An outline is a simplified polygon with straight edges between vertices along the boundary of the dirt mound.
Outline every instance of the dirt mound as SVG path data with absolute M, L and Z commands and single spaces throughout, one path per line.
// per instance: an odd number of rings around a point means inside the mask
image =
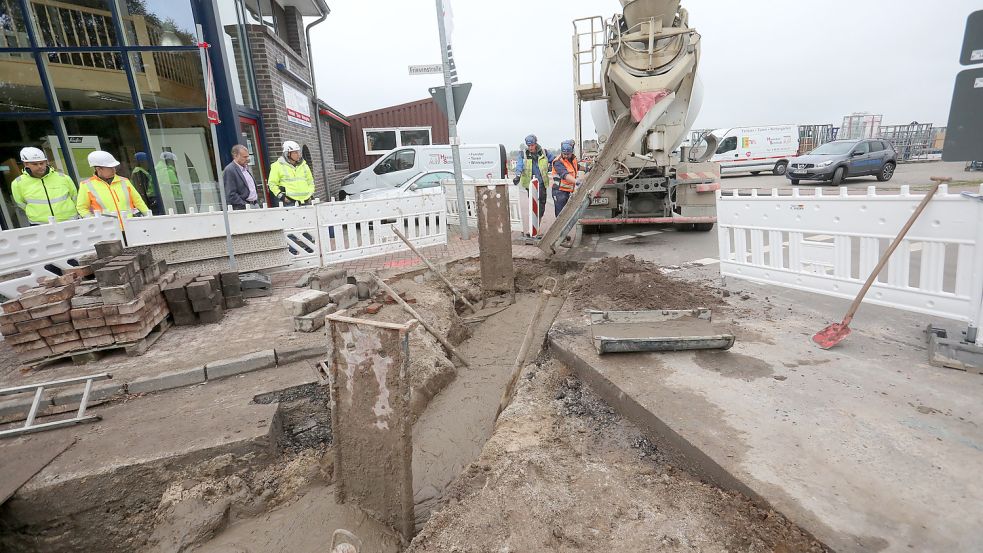
M 512 551 L 551 551 L 560 552 L 619 551 L 793 552 L 824 553 L 828 550 L 778 513 L 759 508 L 742 496 L 704 483 L 669 463 L 662 450 L 557 363 L 548 361 L 541 367 L 526 370 L 514 403 L 503 413 L 496 430 L 477 461 L 468 466 L 443 499 L 444 506 L 415 538 L 406 553 Z
M 636 260 L 632 254 L 624 257 L 608 257 L 593 263 L 584 268 L 572 287 L 572 296 L 578 309 L 620 310 L 665 309 L 689 309 L 701 307 L 710 307 L 720 304 L 721 300 L 713 290 L 695 283 L 672 279 L 661 272 L 657 266 L 649 262 Z

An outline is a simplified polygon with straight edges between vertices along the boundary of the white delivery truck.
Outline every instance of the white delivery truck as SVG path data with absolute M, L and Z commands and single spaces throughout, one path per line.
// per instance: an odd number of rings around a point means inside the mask
M 453 172 L 453 162 L 450 145 L 429 145 L 427 146 L 411 146 L 399 148 L 385 155 L 364 169 L 351 173 L 343 179 L 339 194 L 339 199 L 373 189 L 398 187 L 417 174 L 433 171 L 446 171 Z M 501 144 L 475 145 L 461 145 L 459 149 L 461 158 L 462 174 L 473 179 L 506 179 L 507 161 L 505 146 Z
M 723 174 L 730 174 L 744 172 L 755 174 L 765 171 L 771 171 L 776 175 L 785 175 L 790 158 L 798 156 L 799 134 L 797 125 L 775 125 L 771 126 L 745 127 L 718 129 L 711 132 L 718 140 L 719 146 L 710 161 L 719 163 Z

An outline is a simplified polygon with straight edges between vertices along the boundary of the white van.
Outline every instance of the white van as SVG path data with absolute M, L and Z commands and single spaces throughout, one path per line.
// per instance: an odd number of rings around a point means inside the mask
M 453 162 L 450 145 L 429 145 L 427 146 L 409 146 L 396 149 L 382 157 L 364 169 L 350 174 L 343 180 L 339 195 L 339 199 L 373 189 L 397 187 L 418 174 L 431 171 L 446 171 L 453 172 Z M 507 161 L 505 146 L 500 144 L 488 145 L 460 145 L 460 152 L 463 175 L 476 179 L 506 179 Z
M 776 175 L 785 175 L 790 158 L 798 156 L 799 134 L 798 125 L 774 125 L 776 126 L 742 127 L 715 130 L 711 133 L 718 138 L 718 148 L 710 161 L 720 163 L 722 173 L 731 173 L 749 172 L 754 175 L 764 171 L 771 171 Z

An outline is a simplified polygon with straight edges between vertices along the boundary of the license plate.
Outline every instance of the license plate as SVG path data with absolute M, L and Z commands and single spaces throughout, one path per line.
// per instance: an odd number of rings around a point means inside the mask
M 793 171 L 792 174 L 795 175 L 804 175 L 807 173 L 804 171 Z
M 594 206 L 597 205 L 609 205 L 609 198 L 605 197 L 601 197 L 597 198 L 593 198 L 590 205 Z

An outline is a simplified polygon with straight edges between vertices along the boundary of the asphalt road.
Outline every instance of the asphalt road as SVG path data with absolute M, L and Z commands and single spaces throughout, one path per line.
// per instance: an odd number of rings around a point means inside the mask
M 892 180 L 882 183 L 872 176 L 849 178 L 844 181 L 843 186 L 850 188 L 865 188 L 871 185 L 884 190 L 898 189 L 901 185 L 918 186 L 926 186 L 932 184 L 930 177 L 937 176 L 949 177 L 963 189 L 983 182 L 983 172 L 965 172 L 965 162 L 924 162 L 899 165 Z M 788 178 L 765 173 L 754 176 L 745 173 L 734 175 L 724 175 L 722 182 L 722 189 L 750 189 L 793 188 Z M 831 184 L 812 181 L 801 181 L 798 188 L 820 186 L 832 188 Z
M 593 249 L 595 255 L 619 256 L 632 254 L 639 258 L 657 263 L 663 266 L 700 262 L 709 265 L 717 263 L 719 255 L 716 228 L 710 232 L 681 231 L 670 225 L 626 225 L 614 227 L 612 231 L 584 235 L 581 242 L 584 248 Z M 983 172 L 964 172 L 964 163 L 930 162 L 900 165 L 893 179 L 886 183 L 880 183 L 873 177 L 849 178 L 844 185 L 851 189 L 859 191 L 873 185 L 880 190 L 896 190 L 900 185 L 923 186 L 931 185 L 930 176 L 950 176 L 956 184 L 950 188 L 954 191 L 976 189 L 983 180 Z M 756 176 L 744 175 L 723 177 L 724 190 L 749 190 L 754 188 L 768 190 L 772 188 L 793 189 L 787 178 L 763 174 Z M 954 256 L 947 255 L 945 277 L 947 283 L 954 278 Z M 913 256 L 917 261 L 918 253 L 913 251 Z

